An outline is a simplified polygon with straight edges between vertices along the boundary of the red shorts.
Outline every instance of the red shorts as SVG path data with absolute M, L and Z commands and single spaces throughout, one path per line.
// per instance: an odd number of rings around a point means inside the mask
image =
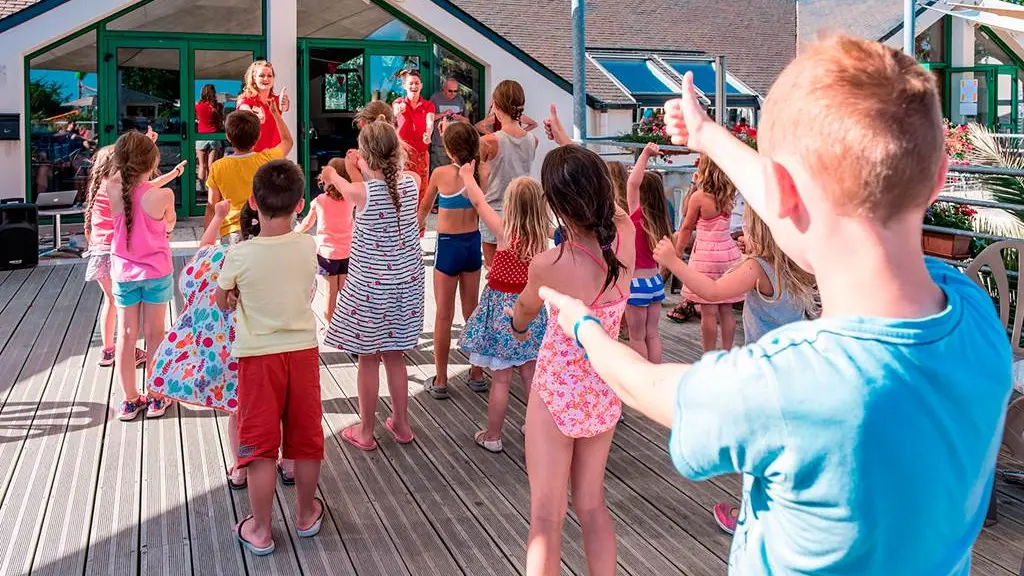
M 238 408 L 239 442 L 238 467 L 244 467 L 256 459 L 277 459 L 279 446 L 285 459 L 300 460 L 322 460 L 324 452 L 318 349 L 313 348 L 299 351 L 239 358 Z
M 428 184 L 429 178 L 429 149 L 424 151 L 409 147 L 407 150 L 407 157 L 405 169 L 406 171 L 417 173 L 421 179 L 421 183 L 419 187 L 419 195 L 418 200 L 421 202 Z

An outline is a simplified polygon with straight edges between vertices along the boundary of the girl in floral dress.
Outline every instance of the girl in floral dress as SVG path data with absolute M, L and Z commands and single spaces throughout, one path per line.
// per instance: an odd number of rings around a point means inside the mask
M 474 162 L 461 166 L 460 175 L 465 185 L 465 192 L 482 219 L 498 240 L 493 266 L 489 269 L 487 286 L 484 290 L 478 306 L 467 322 L 461 341 L 461 349 L 470 354 L 470 364 L 492 370 L 492 382 L 488 404 L 488 427 L 476 433 L 475 442 L 489 452 L 502 452 L 502 428 L 506 414 L 513 371 L 518 370 L 528 396 L 532 382 L 537 356 L 545 331 L 547 317 L 543 308 L 526 329 L 527 338 L 518 340 L 509 328 L 508 310 L 512 309 L 527 283 L 530 264 L 534 256 L 545 250 L 549 231 L 549 220 L 542 188 L 536 180 L 524 177 L 514 179 L 504 193 L 503 217 L 487 203 L 486 197 L 474 178 Z

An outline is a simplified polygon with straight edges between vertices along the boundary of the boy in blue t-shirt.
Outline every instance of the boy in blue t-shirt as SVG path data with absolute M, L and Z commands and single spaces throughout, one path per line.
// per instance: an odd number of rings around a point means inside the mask
M 624 401 L 672 429 L 669 449 L 678 471 L 694 480 L 735 472 L 744 473 L 743 503 L 730 557 L 730 574 L 829 574 L 942 575 L 970 573 L 971 549 L 984 521 L 1011 383 L 1009 342 L 988 296 L 963 274 L 936 260 L 922 258 L 921 217 L 942 188 L 947 170 L 940 103 L 934 80 L 914 59 L 877 43 L 837 36 L 809 47 L 781 74 L 765 102 L 758 154 L 705 116 L 687 76 L 682 99 L 666 103 L 666 124 L 674 142 L 706 153 L 727 173 L 788 255 L 817 276 L 823 308 L 822 319 L 787 325 L 740 349 L 706 354 L 696 365 L 652 365 L 607 336 L 581 303 L 545 289 L 542 295 L 559 310 L 561 326 L 584 346 L 595 368 Z

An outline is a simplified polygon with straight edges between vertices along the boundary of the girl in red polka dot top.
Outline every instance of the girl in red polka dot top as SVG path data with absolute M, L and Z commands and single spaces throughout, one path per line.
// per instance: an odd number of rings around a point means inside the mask
M 512 326 L 506 311 L 511 310 L 527 282 L 530 263 L 533 257 L 546 249 L 550 226 L 547 207 L 540 183 L 524 176 L 512 180 L 504 194 L 503 216 L 498 214 L 488 203 L 474 176 L 474 162 L 462 166 L 460 173 L 465 184 L 465 193 L 482 219 L 498 240 L 497 250 L 487 277 L 487 285 L 474 312 L 467 322 L 460 344 L 461 349 L 469 354 L 471 365 L 489 368 L 492 372 L 492 381 L 488 405 L 488 425 L 474 436 L 477 444 L 492 452 L 500 452 L 502 448 L 501 433 L 506 413 L 513 370 L 518 370 L 528 397 L 538 353 L 545 331 L 547 319 L 544 311 L 527 326 Z M 529 335 L 523 340 L 516 339 L 516 333 Z

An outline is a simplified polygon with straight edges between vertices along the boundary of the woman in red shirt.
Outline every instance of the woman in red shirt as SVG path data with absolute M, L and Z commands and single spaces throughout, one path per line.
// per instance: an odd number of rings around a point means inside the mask
M 202 89 L 199 101 L 195 105 L 195 114 L 197 122 L 197 133 L 202 134 L 209 134 L 223 131 L 223 106 L 217 99 L 215 86 L 211 84 L 205 84 Z M 218 159 L 222 143 L 218 140 L 197 140 L 195 145 L 197 160 L 197 176 L 200 186 L 205 186 L 210 165 Z
M 272 64 L 266 61 L 260 60 L 252 63 L 245 74 L 243 90 L 237 101 L 239 110 L 248 110 L 257 115 L 261 124 L 260 136 L 252 152 L 259 152 L 276 147 L 282 141 L 270 109 L 270 102 L 274 100 L 282 114 L 288 111 L 290 107 L 290 101 L 284 88 L 279 95 L 274 92 L 275 73 Z
M 424 194 L 425 184 L 429 179 L 429 151 L 436 109 L 431 101 L 421 98 L 422 82 L 419 70 L 409 70 L 403 73 L 406 96 L 395 99 L 393 106 L 400 139 L 407 145 L 408 156 L 405 169 L 417 173 L 424 184 L 420 187 L 419 196 L 421 201 Z

